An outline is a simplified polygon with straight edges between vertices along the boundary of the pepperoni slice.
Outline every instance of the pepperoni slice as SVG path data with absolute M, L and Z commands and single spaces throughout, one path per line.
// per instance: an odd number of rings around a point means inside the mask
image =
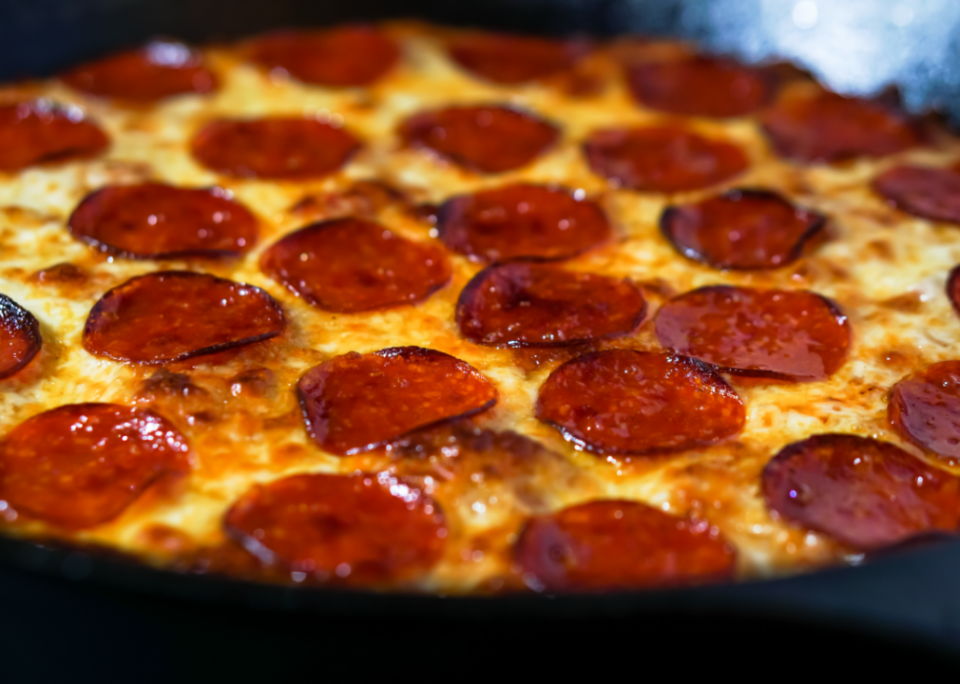
M 0 498 L 16 511 L 58 526 L 74 529 L 85 529 L 105 523 L 119 515 L 151 486 L 163 478 L 186 474 L 190 469 L 188 441 L 166 419 L 152 412 L 118 405 L 90 403 L 61 406 L 28 419 L 8 433 L 0 455 Z
M 352 218 L 344 218 L 316 223 L 288 235 L 267 250 L 261 258 L 261 268 L 268 275 L 311 304 L 327 311 L 350 313 L 413 303 L 423 300 L 451 279 L 451 267 L 441 247 L 414 242 L 401 237 L 379 224 Z
M 896 384 L 891 392 L 888 405 L 888 419 L 895 429 L 907 439 L 922 448 L 949 459 L 960 459 L 960 361 L 951 360 L 934 364 Z
M 316 120 L 278 117 L 252 120 L 217 120 L 206 125 L 192 141 L 192 154 L 198 162 L 213 171 L 240 178 L 286 179 L 291 180 L 319 177 L 333 173 L 340 169 L 360 147 L 361 143 L 352 135 L 346 131 Z
M 825 92 L 816 97 L 781 101 L 762 114 L 762 126 L 774 149 L 780 156 L 804 162 L 829 162 L 858 157 L 880 157 L 892 154 L 920 144 L 920 135 L 906 116 L 879 103 Z
M 670 125 L 628 129 L 607 129 L 595 131 L 584 145 L 584 151 L 591 169 L 619 186 L 641 191 L 672 193 L 699 189 L 726 181 L 743 172 L 748 167 L 748 160 L 744 152 L 733 144 L 701 136 Z
M 131 186 L 108 186 L 87 196 L 69 217 L 68 226 L 73 236 L 108 254 L 137 259 L 167 259 L 187 256 L 200 257 L 236 256 L 251 248 L 257 239 L 257 220 L 245 207 L 234 201 L 221 189 L 185 189 L 157 183 L 145 183 Z
M 93 307 L 86 322 L 83 334 L 83 347 L 95 356 L 145 365 L 160 365 L 247 345 L 272 338 L 282 333 L 285 327 L 284 315 L 278 303 L 267 293 L 259 288 L 204 274 L 182 271 L 162 271 L 135 277 L 106 293 Z
M 628 73 L 629 87 L 635 99 L 649 108 L 674 114 L 718 118 L 740 117 L 749 114 L 766 104 L 771 95 L 770 84 L 759 72 L 727 59 L 695 57 L 687 60 L 668 62 L 651 62 L 633 66 Z
M 707 522 L 674 517 L 644 504 L 619 500 L 599 500 L 563 509 L 556 513 L 533 518 L 524 526 L 515 548 L 515 556 L 528 585 L 539 591 L 561 592 L 680 586 L 733 578 L 737 553 Z
M 812 381 L 830 376 L 844 364 L 850 347 L 851 333 L 848 320 L 831 301 L 817 294 L 805 291 L 762 290 L 729 286 L 708 286 L 683 294 L 661 307 L 655 319 L 656 334 L 661 344 L 670 350 L 697 358 L 736 374 L 799 381 Z
M 444 517 L 437 504 L 415 487 L 384 473 L 348 476 L 321 474 L 299 474 L 254 487 L 242 496 L 227 512 L 224 521 L 226 532 L 267 565 L 280 566 L 293 572 L 309 573 L 317 579 L 343 583 L 395 583 L 411 579 L 430 570 L 441 559 L 447 534 Z
M 559 428 L 567 440 L 597 453 L 648 454 L 679 451 L 720 441 L 736 434 L 742 429 L 745 419 L 744 405 L 738 395 L 714 369 L 698 360 L 683 356 L 628 350 L 609 350 L 585 354 L 558 367 L 541 387 L 536 412 L 537 418 Z
M 451 58 L 460 66 L 483 79 L 497 83 L 513 85 L 540 79 L 568 68 L 586 51 L 584 44 L 546 39 L 537 37 L 496 33 L 482 33 L 459 38 L 449 44 L 448 51 Z
M 629 333 L 639 326 L 645 314 L 646 304 L 640 290 L 628 281 L 593 274 L 568 271 L 553 266 L 519 262 L 490 266 L 476 275 L 461 292 L 456 311 L 457 322 L 463 336 L 478 344 L 500 347 L 545 347 L 568 346 L 592 340 L 614 337 Z
M 509 108 L 492 106 L 474 106 L 470 107 L 454 107 L 420 113 L 406 120 L 398 131 L 407 145 L 417 148 L 427 148 L 466 168 L 484 173 L 499 173 L 523 167 L 530 163 L 556 142 L 560 134 L 556 127 L 530 114 Z
M 661 231 L 678 251 L 688 258 L 721 269 L 769 269 L 781 267 L 794 261 L 800 256 L 806 242 L 823 228 L 825 217 L 817 212 L 794 206 L 776 193 L 758 190 L 733 190 L 721 196 L 709 198 L 699 203 L 667 208 L 660 217 Z
M 960 224 L 960 170 L 949 168 L 935 168 L 912 166 L 897 166 L 876 177 L 872 184 L 873 189 L 898 209 L 916 216 L 933 220 Z
M 577 198 L 563 189 L 526 184 L 512 184 L 468 195 L 454 197 L 443 204 L 437 216 L 437 223 L 440 239 L 450 248 L 475 260 L 491 262 L 516 258 L 533 258 L 547 260 L 570 258 L 609 239 L 612 230 L 601 208 L 593 201 Z
M 442 352 L 413 346 L 386 349 L 363 355 L 353 352 L 336 357 L 309 370 L 298 382 L 298 390 L 309 434 L 320 447 L 335 454 L 348 455 L 369 450 L 396 440 L 413 430 L 446 420 L 482 412 L 497 403 L 497 389 L 470 365 Z
M 768 507 L 790 522 L 827 534 L 854 548 L 869 550 L 891 545 L 917 534 L 932 531 L 955 531 L 960 523 L 960 480 L 927 465 L 900 448 L 888 443 L 847 434 L 824 434 L 791 444 L 779 452 L 767 465 L 762 474 L 762 490 Z
M 956 312 L 960 315 L 960 264 L 951 270 L 946 282 L 946 294 Z
M 85 119 L 77 107 L 63 108 L 44 99 L 31 102 L 24 102 L 0 107 L 0 171 L 15 171 L 38 164 L 92 158 L 105 150 L 109 143 L 107 136 L 97 125 Z
M 253 43 L 250 50 L 251 59 L 266 67 L 283 69 L 299 81 L 333 87 L 369 86 L 387 73 L 400 58 L 400 49 L 377 29 L 368 26 L 356 25 L 313 31 L 283 31 L 266 36 Z
M 139 49 L 114 55 L 97 61 L 82 65 L 61 75 L 61 80 L 71 87 L 98 96 L 137 102 L 153 102 L 179 94 L 212 92 L 219 84 L 214 73 L 204 67 L 199 54 L 180 42 L 154 41 Z
M 41 351 L 42 341 L 38 321 L 32 314 L 5 295 L 0 294 L 0 380 L 10 377 L 26 366 Z

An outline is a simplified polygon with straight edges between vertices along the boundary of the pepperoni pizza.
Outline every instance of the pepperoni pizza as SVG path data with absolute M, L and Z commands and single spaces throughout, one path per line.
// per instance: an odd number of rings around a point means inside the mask
M 202 50 L 165 40 L 78 66 L 52 79 L 0 87 L 0 530 L 6 536 L 103 549 L 161 568 L 278 583 L 451 593 L 599 591 L 766 577 L 847 562 L 922 535 L 957 532 L 960 516 L 960 143 L 935 121 L 910 118 L 890 102 L 838 96 L 785 65 L 747 66 L 672 42 L 556 40 L 396 23 L 281 32 Z

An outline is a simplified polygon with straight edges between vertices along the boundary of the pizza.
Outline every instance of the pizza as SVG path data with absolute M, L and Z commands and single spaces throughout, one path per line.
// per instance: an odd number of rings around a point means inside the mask
M 157 568 L 279 584 L 452 594 L 605 591 L 757 579 L 850 562 L 960 528 L 960 144 L 935 117 L 913 118 L 891 101 L 840 96 L 789 65 L 746 65 L 672 41 L 549 39 L 398 22 L 270 33 L 233 44 L 194 48 L 167 39 L 75 67 L 51 79 L 0 87 L 0 523 L 4 536 L 113 554 Z

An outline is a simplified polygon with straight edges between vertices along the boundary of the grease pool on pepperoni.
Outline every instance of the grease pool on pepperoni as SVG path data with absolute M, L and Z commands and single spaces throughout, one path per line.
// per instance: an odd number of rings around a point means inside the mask
M 729 180 L 746 170 L 749 162 L 747 156 L 738 146 L 724 141 L 708 138 L 676 126 L 652 126 L 627 129 L 604 129 L 593 132 L 584 144 L 584 152 L 591 169 L 597 174 L 623 187 L 639 191 L 672 193 L 700 189 Z
M 187 256 L 198 257 L 214 257 L 237 256 L 249 250 L 255 243 L 258 231 L 257 220 L 244 206 L 233 200 L 219 188 L 201 189 L 180 188 L 158 183 L 144 183 L 136 185 L 105 187 L 90 194 L 75 208 L 68 221 L 68 228 L 75 237 L 106 253 L 135 259 L 167 259 Z
M 45 100 L 32 101 L 0 106 L 0 171 L 15 171 L 38 164 L 88 159 L 97 156 L 107 148 L 109 140 L 105 133 L 93 122 L 86 119 L 80 110 L 74 107 L 63 107 Z
M 382 77 L 393 67 L 400 57 L 400 50 L 397 45 L 377 29 L 368 26 L 354 25 L 314 31 L 281 31 L 258 39 L 249 47 L 252 60 L 266 67 L 283 69 L 299 81 L 332 87 L 350 87 L 370 85 Z
M 782 100 L 765 111 L 761 118 L 762 127 L 778 155 L 802 162 L 828 162 L 860 157 L 883 157 L 919 145 L 922 141 L 921 136 L 907 117 L 894 109 L 875 102 L 824 92 L 817 96 Z
M 399 128 L 400 136 L 409 147 L 427 148 L 465 168 L 484 173 L 500 173 L 526 166 L 552 146 L 560 136 L 555 126 L 529 113 L 505 107 L 491 106 L 463 106 L 423 112 L 404 121 Z
M 826 217 L 814 211 L 795 206 L 777 194 L 769 191 L 738 189 L 694 204 L 669 207 L 661 215 L 660 224 L 663 234 L 679 252 L 688 258 L 721 269 L 769 269 L 781 267 L 794 261 L 800 256 L 807 241 L 821 230 Z
M 898 209 L 913 215 L 933 220 L 960 224 L 960 170 L 953 168 L 941 168 L 910 166 L 897 166 L 876 177 L 872 183 L 873 189 Z
M 745 422 L 745 408 L 739 396 L 711 366 L 690 357 L 632 350 L 609 350 L 585 354 L 565 363 L 553 371 L 540 389 L 536 412 L 537 418 L 558 428 L 568 440 L 597 453 L 624 454 L 648 454 L 672 452 L 716 443 L 739 433 Z
M 950 360 L 934 364 L 903 379 L 894 386 L 890 394 L 888 405 L 888 420 L 901 435 L 918 446 L 951 460 L 960 459 L 960 361 Z
M 593 201 L 576 197 L 564 189 L 519 183 L 451 198 L 442 205 L 437 216 L 437 226 L 440 239 L 451 249 L 476 260 L 491 262 L 515 258 L 564 259 L 577 255 L 609 239 L 611 235 L 610 225 L 602 209 Z
M 656 336 L 664 347 L 679 353 L 695 357 L 735 374 L 799 381 L 814 381 L 830 376 L 845 363 L 851 342 L 851 330 L 848 320 L 830 300 L 809 291 L 766 290 L 729 286 L 707 286 L 678 296 L 661 307 L 655 319 Z
M 317 120 L 289 117 L 273 117 L 260 119 L 240 120 L 223 119 L 210 122 L 192 140 L 192 154 L 197 161 L 208 169 L 228 176 L 282 180 L 299 180 L 320 177 L 334 173 L 347 163 L 361 145 L 360 141 L 347 131 Z
M 263 485 L 256 485 L 231 506 L 223 519 L 227 533 L 266 564 L 309 574 L 320 580 L 347 583 L 396 583 L 415 578 L 430 570 L 441 558 L 447 534 L 444 517 L 438 505 L 417 488 L 385 473 L 352 475 L 298 474 Z
M 569 68 L 587 51 L 587 45 L 581 42 L 556 40 L 538 37 L 497 33 L 484 33 L 460 37 L 451 41 L 447 49 L 451 58 L 464 69 L 483 79 L 502 84 L 515 85 L 540 79 Z
M 763 470 L 761 488 L 768 507 L 790 522 L 828 535 L 856 549 L 870 550 L 892 545 L 914 535 L 931 531 L 956 531 L 960 522 L 960 479 L 931 467 L 893 444 L 847 434 L 824 434 L 791 444 L 779 452 Z
M 143 103 L 153 102 L 172 96 L 187 93 L 206 93 L 215 89 L 219 83 L 216 75 L 205 67 L 199 54 L 180 42 L 154 41 L 138 49 L 113 55 L 80 66 L 61 74 L 60 79 L 73 88 L 98 96 Z
M 628 70 L 628 83 L 634 99 L 652 109 L 679 115 L 724 118 L 743 116 L 752 113 L 764 105 L 770 98 L 772 89 L 769 80 L 755 70 L 728 59 L 700 57 L 694 57 L 686 60 L 644 63 L 635 65 Z
M 94 306 L 89 315 L 83 331 L 83 347 L 95 356 L 144 365 L 160 365 L 248 345 L 275 337 L 285 330 L 285 319 L 281 307 L 268 293 L 256 287 L 204 274 L 184 271 L 161 271 L 133 278 L 106 293 Z
M 25 367 L 41 351 L 42 341 L 38 321 L 32 314 L 6 295 L 0 294 L 0 380 L 10 377 Z
M 62 406 L 37 415 L 21 423 L 7 435 L 0 456 L 0 497 L 16 512 L 65 528 L 86 529 L 109 521 L 121 513 L 148 489 L 162 479 L 185 475 L 190 469 L 188 441 L 166 419 L 153 412 L 111 404 L 75 404 Z
M 288 235 L 265 251 L 261 259 L 261 268 L 268 275 L 314 306 L 329 311 L 349 313 L 414 303 L 423 300 L 450 280 L 451 269 L 443 249 L 433 244 L 420 243 L 405 239 L 377 223 L 350 218 L 315 223 Z
M 320 447 L 335 454 L 346 455 L 362 452 L 397 440 L 413 430 L 446 420 L 478 413 L 492 407 L 497 401 L 497 390 L 482 374 L 465 362 L 439 351 L 417 347 L 398 347 L 365 354 L 352 352 L 329 360 L 309 370 L 298 382 L 299 396 L 309 434 Z
M 478 273 L 463 289 L 456 308 L 457 323 L 464 337 L 479 344 L 501 347 L 545 347 L 566 346 L 592 340 L 615 337 L 631 333 L 642 321 L 647 307 L 640 290 L 629 281 L 588 273 L 568 271 L 552 265 L 521 262 L 513 262 L 489 267 Z

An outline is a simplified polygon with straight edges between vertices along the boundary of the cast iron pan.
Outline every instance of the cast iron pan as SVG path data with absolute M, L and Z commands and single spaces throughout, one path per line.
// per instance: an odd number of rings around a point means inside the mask
M 278 587 L 196 575 L 178 575 L 95 554 L 0 538 L 0 648 L 8 647 L 0 667 L 36 678 L 94 670 L 105 675 L 136 675 L 137 681 L 165 681 L 184 672 L 246 678 L 310 671 L 309 658 L 315 657 L 316 673 L 369 674 L 442 667 L 477 673 L 513 654 L 521 662 L 536 663 L 536 673 L 569 673 L 571 667 L 588 661 L 603 669 L 615 660 L 644 654 L 642 671 L 682 654 L 681 671 L 739 670 L 772 656 L 783 657 L 781 670 L 800 670 L 831 655 L 860 660 L 860 671 L 901 659 L 922 667 L 960 665 L 960 539 L 935 538 L 860 564 L 782 579 L 674 590 L 554 597 L 524 595 L 488 598 L 452 598 Z M 916 49 L 892 65 L 866 53 L 886 78 L 910 71 L 912 78 L 895 81 L 913 110 L 935 104 L 960 121 L 960 102 L 951 69 L 937 64 L 960 64 L 960 12 L 948 3 L 927 3 L 942 13 L 931 22 L 894 2 L 820 2 L 822 18 L 805 3 L 788 0 L 721 0 L 713 3 L 673 0 L 478 0 L 454 2 L 351 0 L 316 2 L 285 0 L 0 0 L 0 80 L 48 75 L 77 62 L 164 35 L 198 43 L 228 39 L 277 27 L 401 17 L 529 32 L 609 34 L 629 31 L 696 38 L 704 45 L 750 58 L 796 55 L 790 31 L 807 31 L 805 46 L 821 31 L 824 50 L 836 37 L 827 8 L 840 8 L 856 30 L 880 40 L 886 54 L 901 44 Z M 830 84 L 859 92 L 876 91 L 888 84 L 868 76 L 849 84 L 856 65 L 846 59 L 804 63 Z M 925 59 L 934 66 L 924 71 L 915 67 Z

